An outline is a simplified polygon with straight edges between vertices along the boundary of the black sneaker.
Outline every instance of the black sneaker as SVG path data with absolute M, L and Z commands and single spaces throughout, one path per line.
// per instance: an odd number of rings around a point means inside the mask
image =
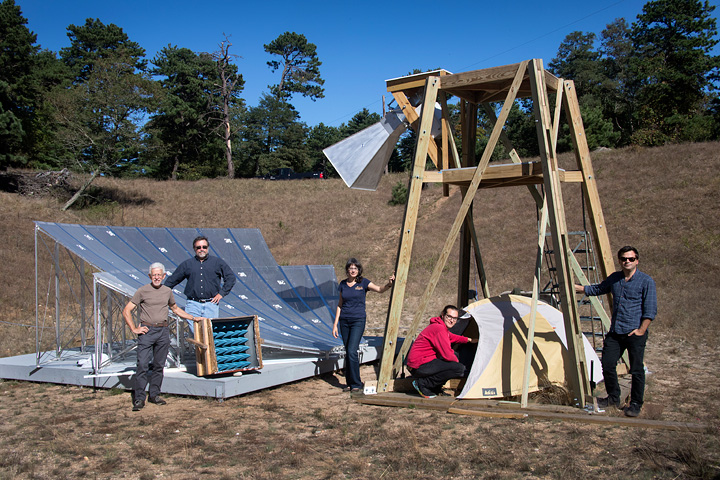
M 140 411 L 145 405 L 144 401 L 138 401 L 140 400 L 133 402 L 133 406 L 132 411 Z
M 626 408 L 624 412 L 626 417 L 638 417 L 640 413 L 642 407 L 638 404 L 633 402 L 631 402 L 629 406 Z
M 421 397 L 428 399 L 435 398 L 436 396 L 437 395 L 431 393 L 429 394 L 424 393 L 421 389 L 416 380 L 412 380 L 412 385 Z
M 155 396 L 157 397 L 149 397 L 148 401 L 151 403 L 158 405 L 166 405 L 167 403 L 164 399 L 159 396 Z
M 600 398 L 597 399 L 597 404 L 599 408 L 604 408 L 611 407 L 620 408 L 620 402 L 616 400 L 612 400 L 608 395 L 608 397 Z

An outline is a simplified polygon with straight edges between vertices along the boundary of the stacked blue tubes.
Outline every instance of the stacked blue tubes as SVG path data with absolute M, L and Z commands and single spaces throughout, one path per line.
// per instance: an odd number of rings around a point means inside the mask
M 245 352 L 250 348 L 247 344 L 248 322 L 244 321 L 233 322 L 228 320 L 227 322 L 214 322 L 212 327 L 213 331 L 215 350 L 218 367 L 218 372 L 229 371 L 245 368 L 250 366 L 252 362 L 246 361 L 251 355 Z

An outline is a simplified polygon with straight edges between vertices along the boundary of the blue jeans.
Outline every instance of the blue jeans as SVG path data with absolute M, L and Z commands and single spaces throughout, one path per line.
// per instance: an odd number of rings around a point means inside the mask
M 458 362 L 445 360 L 441 358 L 437 358 L 422 365 L 416 369 L 411 369 L 412 376 L 417 377 L 416 383 L 424 393 L 431 392 L 435 394 L 439 393 L 445 383 L 449 380 L 455 378 L 462 378 L 465 373 L 465 366 Z
M 138 336 L 137 351 L 137 365 L 135 378 L 134 401 L 145 401 L 146 395 L 145 390 L 148 383 L 148 372 L 150 363 L 152 357 L 152 370 L 149 375 L 149 397 L 153 398 L 159 395 L 163 379 L 163 371 L 170 344 L 169 327 L 149 327 L 149 332 Z
M 604 381 L 608 397 L 615 403 L 619 402 L 621 396 L 616 367 L 624 351 L 628 352 L 630 372 L 632 376 L 631 389 L 631 403 L 643 406 L 645 382 L 644 352 L 648 335 L 648 331 L 642 336 L 622 334 L 610 332 L 605 337 L 602 353 L 602 365 Z
M 346 352 L 345 363 L 345 371 L 347 386 L 354 388 L 363 388 L 363 384 L 360 378 L 359 365 L 360 367 L 358 351 L 361 339 L 363 335 L 366 323 L 366 318 L 339 318 L 339 328 L 340 332 Z
M 203 317 L 212 319 L 219 318 L 219 305 L 211 302 L 198 302 L 190 300 L 187 300 L 185 308 L 185 312 L 196 317 Z M 195 322 L 188 320 L 190 332 L 194 334 L 194 326 Z

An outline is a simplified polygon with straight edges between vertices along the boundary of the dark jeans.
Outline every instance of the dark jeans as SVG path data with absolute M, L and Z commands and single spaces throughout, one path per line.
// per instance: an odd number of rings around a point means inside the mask
M 602 352 L 602 365 L 604 381 L 608 397 L 616 403 L 620 400 L 620 390 L 616 368 L 617 364 L 623 353 L 627 349 L 630 365 L 630 372 L 632 376 L 631 391 L 631 402 L 641 406 L 643 405 L 645 383 L 644 354 L 648 333 L 642 336 L 622 334 L 611 332 L 606 335 Z
M 137 365 L 135 379 L 134 401 L 145 401 L 146 395 L 145 390 L 148 383 L 148 372 L 150 363 L 152 357 L 152 370 L 149 375 L 149 394 L 150 398 L 154 398 L 160 394 L 160 390 L 163 379 L 163 371 L 170 344 L 169 327 L 149 327 L 149 332 L 138 336 L 137 351 Z
M 347 385 L 352 388 L 362 388 L 363 386 L 360 376 L 359 367 L 359 357 L 358 352 L 361 339 L 363 335 L 367 319 L 363 318 L 356 319 L 340 318 L 338 323 L 340 332 L 346 352 L 345 363 L 345 373 Z
M 426 392 L 439 393 L 445 383 L 452 378 L 462 378 L 465 373 L 465 366 L 459 362 L 449 361 L 439 358 L 437 358 L 411 371 L 412 375 L 418 378 L 416 381 L 422 392 Z

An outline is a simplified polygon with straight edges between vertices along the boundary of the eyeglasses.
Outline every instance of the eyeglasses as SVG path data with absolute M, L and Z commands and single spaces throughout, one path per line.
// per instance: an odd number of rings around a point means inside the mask
M 445 317 L 452 320 L 457 320 L 460 318 L 457 316 L 452 316 L 448 314 L 445 314 Z
M 619 257 L 619 259 L 621 263 L 628 262 L 635 262 L 637 259 L 637 257 Z
M 206 250 L 210 247 L 207 245 L 200 245 L 193 247 L 197 250 L 199 250 L 204 249 Z

